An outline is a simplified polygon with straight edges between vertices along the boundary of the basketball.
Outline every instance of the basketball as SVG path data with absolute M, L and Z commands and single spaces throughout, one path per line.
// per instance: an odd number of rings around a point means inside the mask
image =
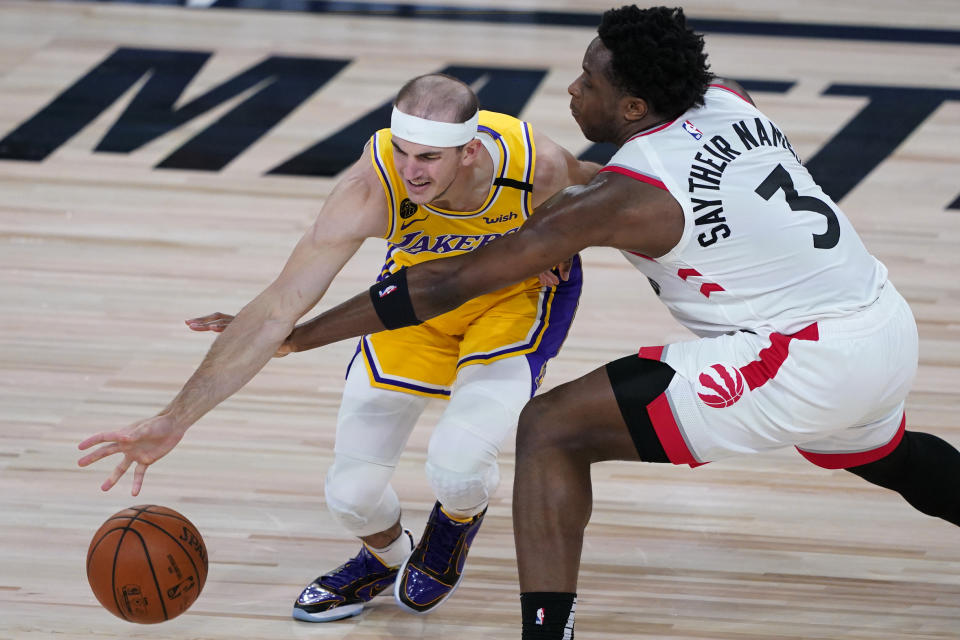
M 88 580 L 94 594 L 102 606 L 115 615 L 127 621 L 144 624 L 158 623 L 175 618 L 187 610 L 198 597 L 204 586 L 208 569 L 207 553 L 203 539 L 194 525 L 183 515 L 166 507 L 155 505 L 141 505 L 125 509 L 108 518 L 93 537 L 88 550 L 86 563 Z

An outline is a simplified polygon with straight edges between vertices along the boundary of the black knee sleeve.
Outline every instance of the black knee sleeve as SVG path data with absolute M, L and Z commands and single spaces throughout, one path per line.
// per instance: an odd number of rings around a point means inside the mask
M 874 462 L 846 469 L 874 484 L 898 492 L 916 509 L 928 515 L 939 517 L 960 527 L 960 452 L 944 440 L 927 433 L 906 431 L 899 445 L 887 456 Z

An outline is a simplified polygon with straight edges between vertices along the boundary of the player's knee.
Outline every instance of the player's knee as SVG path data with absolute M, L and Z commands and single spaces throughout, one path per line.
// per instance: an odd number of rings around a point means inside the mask
M 561 426 L 565 424 L 562 418 L 562 406 L 559 395 L 554 390 L 535 397 L 528 402 L 521 413 L 518 425 L 516 443 L 516 455 L 520 457 L 558 447 L 565 447 L 569 438 L 569 433 Z
M 437 430 L 430 442 L 425 469 L 426 476 L 436 497 L 446 509 L 464 516 L 473 515 L 483 509 L 499 483 L 499 470 L 496 462 L 500 443 L 489 442 L 468 430 L 460 429 Z
M 436 496 L 447 510 L 452 510 L 463 516 L 472 515 L 482 510 L 499 482 L 497 458 L 504 440 L 512 432 L 517 418 L 516 411 L 493 397 L 486 396 L 481 403 L 479 394 L 461 393 L 444 415 L 434 432 L 428 447 L 425 469 L 427 478 Z
M 353 459 L 344 459 L 338 458 L 328 472 L 325 485 L 325 496 L 328 508 L 334 519 L 348 531 L 357 536 L 366 536 L 386 530 L 399 519 L 400 512 L 399 501 L 389 484 L 390 473 L 384 473 L 382 467 Z
M 445 509 L 462 516 L 471 516 L 483 510 L 499 483 L 499 469 L 496 463 L 466 472 L 453 470 L 442 464 L 437 464 L 428 460 L 425 466 L 426 476 L 437 498 Z

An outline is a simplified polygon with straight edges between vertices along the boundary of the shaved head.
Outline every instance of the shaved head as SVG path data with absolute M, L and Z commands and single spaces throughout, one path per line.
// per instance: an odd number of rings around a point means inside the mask
M 409 115 L 440 122 L 459 123 L 467 121 L 477 112 L 479 105 L 476 95 L 469 86 L 457 79 L 447 75 L 438 73 L 419 76 L 406 83 L 400 90 L 394 104 L 402 112 Z

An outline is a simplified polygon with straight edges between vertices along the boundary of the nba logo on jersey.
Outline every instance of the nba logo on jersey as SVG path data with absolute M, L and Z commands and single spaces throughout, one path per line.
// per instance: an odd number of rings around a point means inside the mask
M 722 408 L 730 406 L 737 402 L 742 396 L 744 392 L 744 378 L 738 369 L 721 364 L 714 364 L 701 371 L 698 376 L 698 384 L 697 395 L 706 405 L 716 408 Z
M 544 608 L 540 607 L 536 612 L 536 625 L 543 625 L 545 616 Z
M 381 298 L 394 292 L 398 288 L 394 285 L 390 285 L 378 292 L 378 296 Z
M 687 119 L 682 125 L 683 129 L 689 133 L 695 140 L 700 140 L 703 136 L 702 132 L 698 129 Z

